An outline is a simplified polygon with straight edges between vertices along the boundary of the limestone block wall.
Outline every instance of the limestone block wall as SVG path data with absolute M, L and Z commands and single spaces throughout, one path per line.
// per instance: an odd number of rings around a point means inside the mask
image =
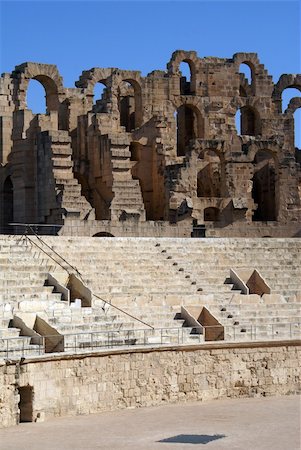
M 294 129 L 294 113 L 301 105 L 301 97 L 292 98 L 286 110 L 281 107 L 283 90 L 293 87 L 301 90 L 301 75 L 283 74 L 275 84 L 255 53 L 236 53 L 230 58 L 200 57 L 193 51 L 178 50 L 173 53 L 165 71 L 156 70 L 143 77 L 139 71 L 95 67 L 89 70 L 84 70 L 73 88 L 65 87 L 56 65 L 27 62 L 15 67 L 11 74 L 4 74 L 0 79 L 0 192 L 3 206 L 0 210 L 2 231 L 11 221 L 64 224 L 67 218 L 93 221 L 110 220 L 116 230 L 124 228 L 119 223 L 137 221 L 140 236 L 144 234 L 144 222 L 157 221 L 179 224 L 189 218 L 191 232 L 193 224 L 205 226 L 211 233 L 226 235 L 234 230 L 237 236 L 241 235 L 240 227 L 231 227 L 237 223 L 252 236 L 262 236 L 258 222 L 267 224 L 272 236 L 278 235 L 274 225 L 279 226 L 285 236 L 294 236 L 301 219 L 301 188 L 300 149 L 295 148 Z M 27 89 L 32 79 L 41 83 L 45 90 L 46 114 L 33 114 L 26 102 Z M 50 164 L 52 183 L 43 185 L 39 169 L 42 162 L 47 168 Z M 41 146 L 41 135 L 49 137 L 49 150 Z M 104 88 L 100 98 L 96 98 L 96 86 L 100 83 Z M 188 75 L 182 75 L 183 63 L 188 69 Z M 249 78 L 243 73 L 249 69 Z
M 157 348 L 115 351 L 81 355 L 65 356 L 61 355 L 15 362 L 11 361 L 0 363 L 0 427 L 15 425 L 18 421 L 19 388 L 29 386 L 33 387 L 33 421 L 56 416 L 87 414 L 130 407 L 145 407 L 167 403 L 226 398 L 297 394 L 300 390 L 300 342 L 294 341 L 260 343 L 207 345 L 172 348 Z

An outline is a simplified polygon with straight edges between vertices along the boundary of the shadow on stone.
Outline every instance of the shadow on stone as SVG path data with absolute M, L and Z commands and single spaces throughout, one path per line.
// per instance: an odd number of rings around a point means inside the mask
M 195 435 L 185 434 L 182 434 L 175 436 L 158 441 L 158 442 L 163 443 L 173 443 L 202 444 L 206 444 L 212 441 L 220 439 L 225 437 L 225 435 L 216 434 L 214 435 Z

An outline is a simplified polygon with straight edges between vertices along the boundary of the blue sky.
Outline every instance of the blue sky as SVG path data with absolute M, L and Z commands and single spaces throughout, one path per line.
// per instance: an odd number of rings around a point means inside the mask
M 261 61 L 276 82 L 282 73 L 301 73 L 300 40 L 301 32 L 300 1 L 265 0 L 209 1 L 196 0 L 192 1 L 176 0 L 171 1 L 159 0 L 148 1 L 140 0 L 82 1 L 78 0 L 54 1 L 6 1 L 0 0 L 1 28 L 0 43 L 0 72 L 11 72 L 14 66 L 26 61 L 35 61 L 56 64 L 63 78 L 66 87 L 73 87 L 81 72 L 92 67 L 116 67 L 139 70 L 145 75 L 155 69 L 164 70 L 172 52 L 176 49 L 196 50 L 201 57 L 207 56 L 231 57 L 236 51 L 257 52 Z

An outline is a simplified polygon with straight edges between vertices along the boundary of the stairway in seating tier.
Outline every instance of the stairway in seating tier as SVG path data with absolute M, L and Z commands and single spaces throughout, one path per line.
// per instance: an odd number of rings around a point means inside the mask
M 82 333 L 76 345 L 82 348 L 89 344 L 89 339 L 95 339 L 99 345 L 106 343 L 110 332 L 114 333 L 115 343 L 158 343 L 197 342 L 202 341 L 202 336 L 190 334 L 192 325 L 183 329 L 184 317 L 180 317 L 181 307 L 207 308 L 225 329 L 225 339 L 241 340 L 298 337 L 300 333 L 301 253 L 301 241 L 297 239 L 197 239 L 149 238 L 105 238 L 43 237 L 44 241 L 52 250 L 34 237 L 30 238 L 44 248 L 46 252 L 56 259 L 56 263 L 33 244 L 29 245 L 25 239 L 0 236 L 0 311 L 1 329 L 0 338 L 9 335 L 19 337 L 18 330 L 9 324 L 14 316 L 35 313 L 65 337 L 66 349 L 73 350 L 73 333 Z M 76 308 L 63 300 L 60 292 L 53 292 L 52 286 L 44 286 L 48 273 L 55 273 L 63 270 L 58 263 L 74 273 L 66 261 L 78 269 L 84 283 L 93 293 L 91 307 Z M 235 290 L 229 279 L 230 269 L 256 269 L 271 287 L 271 295 L 243 295 L 239 290 Z M 106 300 L 161 331 L 153 332 L 144 324 L 106 304 Z M 65 262 L 52 252 L 64 256 Z

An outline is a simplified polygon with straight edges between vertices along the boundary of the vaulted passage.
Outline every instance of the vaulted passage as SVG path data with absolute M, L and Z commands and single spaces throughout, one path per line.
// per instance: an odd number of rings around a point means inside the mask
M 236 116 L 236 123 L 237 131 L 239 135 L 244 135 L 255 136 L 261 134 L 261 124 L 259 115 L 256 110 L 248 106 L 245 106 L 238 110 Z M 243 91 L 240 93 L 243 94 Z
M 197 197 L 222 197 L 222 189 L 221 185 L 222 171 L 220 159 L 216 153 L 212 151 L 213 152 L 207 152 L 204 163 L 204 167 L 198 172 L 197 179 Z
M 254 201 L 257 206 L 253 216 L 253 221 L 272 221 L 276 220 L 276 174 L 274 157 L 266 151 L 258 151 L 254 160 L 254 170 L 252 196 Z
M 190 141 L 194 139 L 203 137 L 203 122 L 197 109 L 192 106 L 188 105 L 183 105 L 178 108 L 176 115 L 177 129 L 177 156 L 185 156 L 186 153 L 189 147 Z
M 139 180 L 139 182 L 143 199 L 147 220 L 162 220 L 165 206 L 164 191 L 164 179 L 156 169 L 158 163 L 157 161 L 158 155 L 154 152 L 152 147 L 144 146 L 136 142 L 130 144 L 131 160 L 135 162 L 131 170 L 133 179 Z

